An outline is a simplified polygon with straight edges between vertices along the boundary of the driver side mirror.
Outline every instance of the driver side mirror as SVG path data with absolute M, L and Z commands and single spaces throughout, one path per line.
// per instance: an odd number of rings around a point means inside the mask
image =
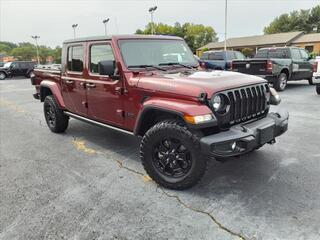
M 113 60 L 108 60 L 104 61 L 100 61 L 98 64 L 98 71 L 100 75 L 107 75 L 111 77 L 114 76 L 115 71 L 116 67 L 115 61 Z

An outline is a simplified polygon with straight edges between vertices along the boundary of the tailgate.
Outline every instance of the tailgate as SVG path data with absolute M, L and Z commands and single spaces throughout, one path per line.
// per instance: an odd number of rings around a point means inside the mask
M 267 59 L 251 59 L 249 60 L 234 60 L 232 63 L 232 71 L 234 71 L 247 74 L 256 75 L 264 75 L 268 74 L 267 69 Z

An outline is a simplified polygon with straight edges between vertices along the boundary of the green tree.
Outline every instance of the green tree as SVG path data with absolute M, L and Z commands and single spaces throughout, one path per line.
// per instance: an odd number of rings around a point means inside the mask
M 33 46 L 24 45 L 13 49 L 10 54 L 19 60 L 31 60 L 35 58 L 36 54 L 36 48 Z
M 155 34 L 167 35 L 176 36 L 183 38 L 187 43 L 193 52 L 198 48 L 205 45 L 210 42 L 217 41 L 216 33 L 212 27 L 199 24 L 186 23 L 182 25 L 177 22 L 172 26 L 162 23 L 154 24 Z M 144 30 L 138 29 L 135 34 L 151 34 L 152 25 L 149 23 Z
M 17 47 L 17 44 L 13 44 L 15 43 L 1 41 L 0 44 L 0 53 L 2 53 L 9 54 L 11 50 Z
M 264 28 L 264 33 L 267 34 L 296 31 L 302 31 L 306 33 L 309 33 L 315 31 L 312 29 L 317 28 L 317 32 L 320 32 L 320 5 L 319 5 L 311 9 L 307 10 L 294 11 L 288 14 L 283 14 L 278 17 L 275 18 L 269 25 Z

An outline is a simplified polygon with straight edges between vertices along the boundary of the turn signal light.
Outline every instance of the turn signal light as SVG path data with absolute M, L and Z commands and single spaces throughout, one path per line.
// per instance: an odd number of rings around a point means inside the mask
M 211 114 L 207 114 L 205 115 L 201 115 L 195 116 L 185 115 L 184 118 L 186 122 L 193 124 L 198 124 L 202 123 L 207 122 L 213 119 L 212 115 Z

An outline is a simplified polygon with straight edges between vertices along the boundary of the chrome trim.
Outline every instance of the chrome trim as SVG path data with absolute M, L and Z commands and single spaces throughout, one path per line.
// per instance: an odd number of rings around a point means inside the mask
M 106 124 L 90 119 L 86 118 L 70 112 L 64 111 L 65 116 L 66 115 L 82 121 L 93 124 L 98 126 L 107 128 L 119 131 L 123 133 L 129 134 L 130 135 L 134 135 L 134 133 L 123 129 Z

